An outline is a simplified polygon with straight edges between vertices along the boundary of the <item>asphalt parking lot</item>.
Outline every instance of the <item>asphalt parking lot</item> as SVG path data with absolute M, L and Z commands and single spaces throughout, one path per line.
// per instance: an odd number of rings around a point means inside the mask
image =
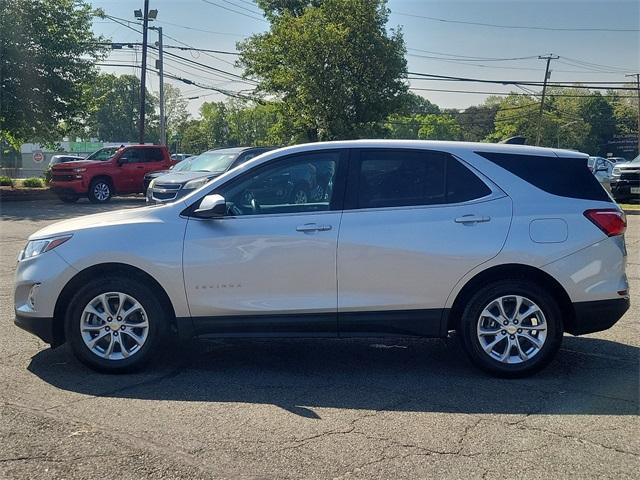
M 167 353 L 151 368 L 139 374 L 120 376 L 96 374 L 79 364 L 64 347 L 55 350 L 13 325 L 13 277 L 17 255 L 29 234 L 56 220 L 116 208 L 133 208 L 144 204 L 140 199 L 116 199 L 108 206 L 51 202 L 14 202 L 1 205 L 0 324 L 0 478 L 131 479 L 149 478 L 266 479 L 533 478 L 637 478 L 640 462 L 639 380 L 640 376 L 640 216 L 630 216 L 627 237 L 628 269 L 632 290 L 632 309 L 611 330 L 579 338 L 567 336 L 556 360 L 544 372 L 525 380 L 498 380 L 478 372 L 468 364 L 454 339 L 402 341 L 358 340 L 188 342 Z

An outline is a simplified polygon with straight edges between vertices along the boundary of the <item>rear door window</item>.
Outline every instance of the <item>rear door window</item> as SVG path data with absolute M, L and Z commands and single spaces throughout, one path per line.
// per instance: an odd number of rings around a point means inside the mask
M 357 185 L 357 197 L 355 201 L 357 208 L 374 208 L 431 205 L 463 202 L 487 196 L 492 192 L 474 173 L 449 154 L 441 152 L 414 150 L 362 150 L 356 167 Z
M 164 159 L 164 157 L 162 149 L 158 148 L 146 148 L 145 151 L 145 156 L 146 162 L 162 162 Z

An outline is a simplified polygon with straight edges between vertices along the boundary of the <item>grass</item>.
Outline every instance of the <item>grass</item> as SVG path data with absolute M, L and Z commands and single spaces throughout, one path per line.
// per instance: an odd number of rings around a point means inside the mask
M 623 203 L 622 205 L 622 203 L 618 205 L 624 209 L 622 210 L 627 210 L 640 211 L 640 204 L 636 203 L 635 204 Z
M 0 176 L 0 186 L 6 187 L 10 187 L 14 189 L 22 189 L 39 188 L 37 189 L 45 188 L 45 183 L 43 179 L 38 177 L 32 177 L 25 179 L 13 179 L 4 176 Z

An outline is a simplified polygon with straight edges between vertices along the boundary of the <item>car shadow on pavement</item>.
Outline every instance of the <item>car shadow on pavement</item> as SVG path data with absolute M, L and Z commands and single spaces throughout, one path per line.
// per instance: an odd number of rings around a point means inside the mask
M 56 198 L 44 200 L 24 201 L 4 202 L 0 204 L 0 215 L 3 220 L 28 220 L 35 221 L 62 220 L 91 214 L 130 208 L 140 207 L 146 205 L 146 200 L 144 196 L 127 196 L 125 197 L 113 197 L 108 203 L 100 204 L 94 204 L 85 199 L 80 199 L 76 204 L 65 204 Z
M 637 347 L 601 339 L 585 337 L 566 337 L 557 359 L 543 371 L 528 379 L 508 380 L 490 377 L 474 369 L 465 359 L 455 339 L 441 340 L 287 340 L 212 342 L 187 342 L 178 346 L 180 354 L 173 350 L 140 373 L 124 375 L 109 375 L 96 373 L 79 364 L 65 348 L 43 350 L 33 357 L 28 369 L 42 380 L 58 388 L 90 396 L 171 401 L 228 402 L 276 405 L 296 415 L 311 418 L 321 418 L 313 409 L 330 408 L 418 412 L 443 412 L 483 414 L 638 415 L 639 369 L 639 351 Z

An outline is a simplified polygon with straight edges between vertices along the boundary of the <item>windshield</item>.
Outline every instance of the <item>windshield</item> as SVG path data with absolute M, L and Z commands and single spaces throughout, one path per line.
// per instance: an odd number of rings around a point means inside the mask
M 630 163 L 640 163 L 640 155 L 639 155 L 633 159 Z
M 177 164 L 173 169 L 173 171 L 198 171 L 219 172 L 226 171 L 237 157 L 237 153 L 224 153 L 206 152 L 200 155 L 188 158 Z
M 113 157 L 120 147 L 107 147 L 99 150 L 93 153 L 86 158 L 86 160 L 91 160 L 104 161 L 108 160 Z

